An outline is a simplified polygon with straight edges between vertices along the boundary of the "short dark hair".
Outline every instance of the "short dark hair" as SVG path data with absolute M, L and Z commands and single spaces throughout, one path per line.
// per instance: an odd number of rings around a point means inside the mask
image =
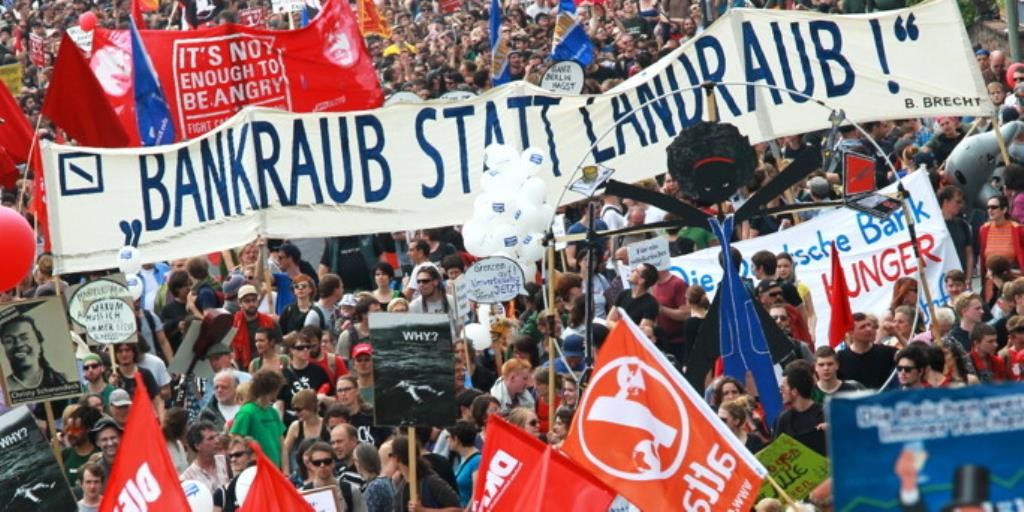
M 935 345 L 930 345 L 925 349 L 926 353 L 927 365 L 931 370 L 938 372 L 943 372 L 945 368 L 945 354 L 942 348 Z
M 936 196 L 940 206 L 945 202 L 963 196 L 963 192 L 957 187 L 953 185 L 948 185 L 939 189 Z
M 416 240 L 411 243 L 410 247 L 426 255 L 430 255 L 430 248 L 428 243 L 421 239 L 420 240 Z
M 762 250 L 757 252 L 751 257 L 751 261 L 756 268 L 759 267 L 768 275 L 774 276 L 776 272 L 777 262 L 777 256 L 770 251 Z
M 476 427 L 470 422 L 463 420 L 458 420 L 453 426 L 448 428 L 448 431 L 451 437 L 459 440 L 460 444 L 467 447 L 474 446 L 477 433 Z
M 193 257 L 188 260 L 186 264 L 186 269 L 189 276 L 198 281 L 204 280 L 209 277 L 208 262 L 202 257 Z
M 451 268 L 455 268 L 464 271 L 466 267 L 465 268 L 465 264 L 460 255 L 456 254 L 451 254 L 444 257 L 441 262 L 441 267 L 446 270 Z
M 649 263 L 642 263 L 639 265 L 641 269 L 640 273 L 645 288 L 649 288 L 657 283 L 658 275 L 657 269 Z
M 996 336 L 997 332 L 994 327 L 986 323 L 977 323 L 972 329 L 969 335 L 969 340 L 973 343 L 971 344 L 981 341 L 986 336 Z
M 94 462 L 88 462 L 79 467 L 79 485 L 83 476 L 88 473 L 99 478 L 102 482 L 106 480 L 106 472 L 101 464 Z
M 927 366 L 927 357 L 921 347 L 914 345 L 910 345 L 898 351 L 895 358 L 897 362 L 901 359 L 910 359 L 914 365 L 915 368 L 922 369 Z
M 788 365 L 783 376 L 788 386 L 792 389 L 796 390 L 799 395 L 804 398 L 810 398 L 815 385 L 813 376 L 807 366 L 799 365 Z
M 341 418 L 348 422 L 350 421 L 351 417 L 351 413 L 348 408 L 340 404 L 333 404 L 327 408 L 324 414 L 324 419 L 337 418 Z
M 170 274 L 167 281 L 168 289 L 172 295 L 176 295 L 181 289 L 189 286 L 189 274 L 184 271 L 175 271 Z
M 186 432 L 186 442 L 192 451 L 197 451 L 197 447 L 203 440 L 205 430 L 206 431 L 217 431 L 216 427 L 208 421 L 200 421 L 191 425 Z
M 337 274 L 329 273 L 321 277 L 318 286 L 318 295 L 321 297 L 327 297 L 334 293 L 337 289 L 342 288 L 343 284 L 341 279 Z
M 815 351 L 815 358 L 828 358 L 837 359 L 837 352 L 831 347 L 826 345 L 818 347 Z
M 374 273 L 379 272 L 383 273 L 389 277 L 389 279 L 395 279 L 395 269 L 390 263 L 386 262 L 378 262 L 374 269 Z

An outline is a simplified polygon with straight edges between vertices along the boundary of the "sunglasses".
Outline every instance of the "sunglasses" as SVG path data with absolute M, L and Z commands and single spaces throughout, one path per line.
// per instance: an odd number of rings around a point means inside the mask
M 422 284 L 427 284 L 433 282 L 433 279 L 419 279 L 418 278 L 417 283 Z
M 238 452 L 235 452 L 229 453 L 229 458 L 233 460 L 236 459 L 243 457 L 248 455 L 248 452 L 242 451 Z
M 917 368 L 913 366 L 897 366 L 896 369 L 899 373 L 909 373 L 909 372 L 917 370 Z
M 311 345 L 303 344 L 297 344 L 292 347 L 293 350 L 303 351 L 311 349 Z
M 310 463 L 315 466 L 320 467 L 331 465 L 335 462 L 333 458 L 327 458 L 325 459 L 310 459 Z
M 87 365 L 83 365 L 83 369 L 88 371 L 89 370 L 95 369 L 100 367 L 100 365 L 98 364 L 89 364 Z
M 999 205 L 987 205 L 987 209 L 989 210 L 993 210 L 1000 209 L 1003 207 Z
M 777 315 L 771 317 L 773 320 L 778 322 L 781 321 L 788 321 L 789 317 L 787 316 Z
M 537 419 L 533 419 L 528 422 L 528 425 L 534 427 L 539 425 L 539 420 Z
M 341 387 L 337 388 L 337 390 L 338 393 L 347 392 L 351 391 L 355 389 L 354 387 Z
M 782 295 L 782 292 L 780 291 L 772 291 L 767 294 L 771 297 L 777 297 Z

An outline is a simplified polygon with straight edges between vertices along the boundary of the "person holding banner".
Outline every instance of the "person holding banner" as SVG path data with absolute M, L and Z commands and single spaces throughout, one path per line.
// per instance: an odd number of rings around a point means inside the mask
M 419 454 L 416 466 L 416 483 L 418 490 L 419 503 L 412 502 L 410 494 L 409 443 L 415 443 L 415 453 L 420 454 L 422 451 L 418 441 L 404 436 L 395 437 L 392 445 L 393 455 L 397 463 L 397 468 L 402 478 L 396 482 L 395 512 L 403 512 L 407 510 L 424 510 L 439 509 L 445 512 L 461 512 L 460 499 L 458 493 L 442 478 L 436 473 L 429 461 Z

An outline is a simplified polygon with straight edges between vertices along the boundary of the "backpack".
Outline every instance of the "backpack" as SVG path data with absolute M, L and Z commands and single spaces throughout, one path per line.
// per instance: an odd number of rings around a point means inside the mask
M 351 483 L 339 480 L 340 488 L 342 496 L 346 506 L 345 511 L 354 511 L 353 494 L 351 488 Z

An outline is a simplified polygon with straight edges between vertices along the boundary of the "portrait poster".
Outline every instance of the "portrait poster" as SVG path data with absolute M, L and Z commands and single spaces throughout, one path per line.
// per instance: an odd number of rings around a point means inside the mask
M 79 371 L 75 359 L 75 347 L 65 319 L 65 312 L 59 297 L 50 297 L 45 299 L 5 304 L 0 309 L 0 340 L 3 346 L 3 352 L 0 356 L 0 371 L 7 402 L 11 406 L 27 403 L 77 397 L 82 394 Z
M 370 313 L 369 322 L 373 347 L 375 413 L 375 424 L 389 426 L 427 426 L 444 427 L 452 425 L 458 417 L 455 398 L 453 339 L 448 315 L 417 313 Z
M 21 406 L 4 413 L 0 418 L 0 504 L 4 504 L 4 510 L 32 512 L 37 511 L 66 511 L 77 510 L 77 505 L 68 483 L 49 445 L 36 424 L 34 417 L 26 406 Z
M 1024 384 L 1010 384 L 846 394 L 833 397 L 826 404 L 836 512 L 921 511 L 969 510 L 1016 511 L 1024 498 L 1024 472 L 1021 462 L 1024 451 Z

